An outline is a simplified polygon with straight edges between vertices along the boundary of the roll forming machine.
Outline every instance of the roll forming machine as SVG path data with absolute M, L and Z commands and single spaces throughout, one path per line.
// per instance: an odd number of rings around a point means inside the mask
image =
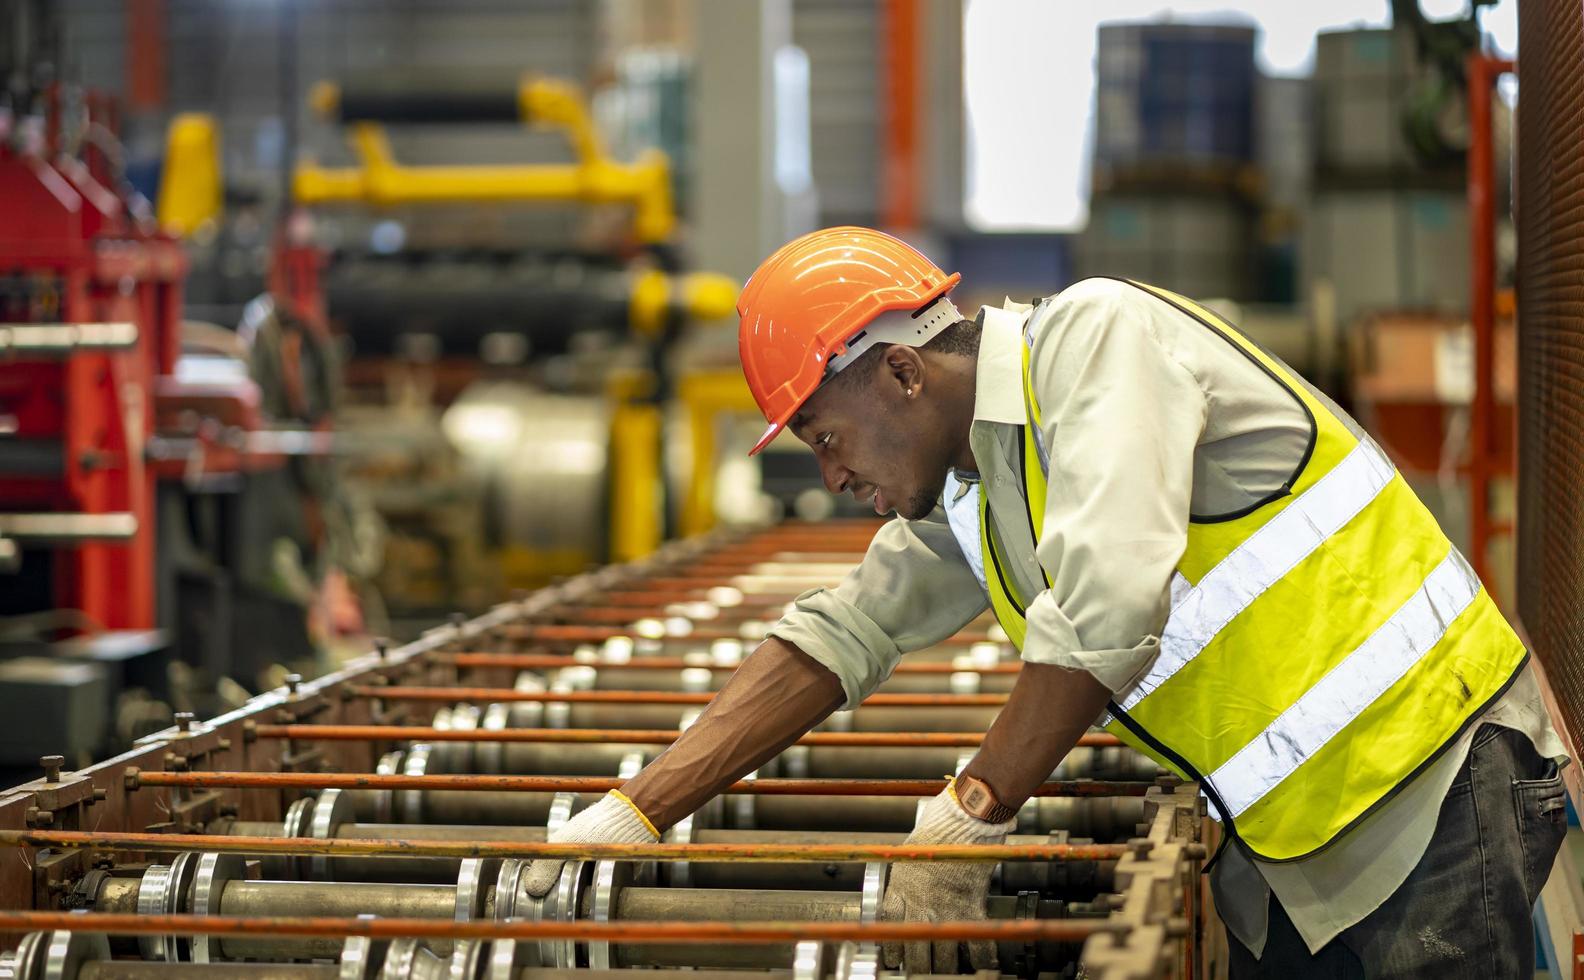
M 554 845 L 546 838 L 581 808 L 634 774 L 683 731 L 792 598 L 807 587 L 834 582 L 862 556 L 874 522 L 779 525 L 678 543 L 639 563 L 602 569 L 435 629 L 404 647 L 381 645 L 335 674 L 263 694 L 238 711 L 203 722 L 187 715 L 118 758 L 70 773 L 59 756 L 42 759 L 43 775 L 0 796 L 0 919 L 16 946 L 0 956 L 0 976 L 22 980 L 285 980 L 484 980 L 708 970 L 712 977 L 854 978 L 887 975 L 877 944 L 896 938 L 995 938 L 1002 976 L 1189 977 L 1205 973 L 1202 809 L 1196 792 L 1104 733 L 1091 731 L 1020 811 L 1016 830 L 1001 847 L 913 847 L 903 843 L 920 803 L 968 760 L 1016 679 L 1019 661 L 993 623 L 977 622 L 938 648 L 909 656 L 861 707 L 840 712 L 650 845 Z M 985 921 L 892 924 L 878 915 L 890 861 L 986 860 L 997 864 Z M 536 855 L 567 858 L 559 882 L 541 899 L 522 888 L 523 870 Z

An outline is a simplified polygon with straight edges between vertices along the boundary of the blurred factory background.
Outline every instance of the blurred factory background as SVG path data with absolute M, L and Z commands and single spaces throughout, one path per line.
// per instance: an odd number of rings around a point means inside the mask
M 1507 603 L 1512 600 L 1513 235 L 1508 218 L 1512 89 L 1471 122 L 1471 54 L 1513 55 L 1518 4 L 1387 3 L 1050 4 L 1012 0 L 313 0 L 6 0 L 0 12 L 0 711 L 39 722 L 3 727 L 0 765 L 30 764 L 43 750 L 98 757 L 190 711 L 213 715 L 294 673 L 319 674 L 379 636 L 402 638 L 524 590 L 724 524 L 833 515 L 852 503 L 823 493 L 811 455 L 786 437 L 753 461 L 744 454 L 762 428 L 737 368 L 733 304 L 743 278 L 781 241 L 823 224 L 858 223 L 895 231 L 965 277 L 958 306 L 1050 294 L 1090 274 L 1136 277 L 1210 302 L 1368 423 Z M 1490 310 L 1495 394 L 1480 403 L 1471 313 Z M 1473 275 L 1480 241 L 1495 247 L 1494 278 Z M 1494 227 L 1468 202 L 1489 177 Z

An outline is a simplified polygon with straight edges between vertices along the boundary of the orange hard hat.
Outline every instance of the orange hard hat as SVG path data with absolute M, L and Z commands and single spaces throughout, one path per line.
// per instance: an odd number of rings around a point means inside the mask
M 937 316 L 911 321 L 904 315 L 893 331 L 877 331 L 871 324 L 889 310 L 911 314 L 943 297 L 961 278 L 947 274 L 913 247 L 892 236 L 872 229 L 847 226 L 813 231 L 782 246 L 758 267 L 738 297 L 739 353 L 747 384 L 769 425 L 749 454 L 757 454 L 781 431 L 800 407 L 841 364 L 852 342 L 864 333 L 868 342 L 904 342 L 919 346 L 958 316 L 948 302 Z

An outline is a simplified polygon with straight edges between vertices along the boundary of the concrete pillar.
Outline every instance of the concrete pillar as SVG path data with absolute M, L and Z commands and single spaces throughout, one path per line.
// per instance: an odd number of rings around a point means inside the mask
M 791 237 L 810 229 L 794 207 L 799 188 L 790 193 L 777 178 L 778 118 L 783 127 L 788 117 L 788 96 L 792 95 L 794 118 L 796 94 L 781 90 L 778 108 L 776 53 L 791 45 L 791 0 L 698 0 L 693 4 L 695 73 L 693 82 L 694 172 L 692 176 L 691 253 L 696 265 L 745 280 L 765 256 Z

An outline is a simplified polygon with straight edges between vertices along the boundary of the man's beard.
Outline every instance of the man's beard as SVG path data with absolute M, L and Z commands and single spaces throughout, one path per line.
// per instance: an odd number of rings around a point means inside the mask
M 909 520 L 920 520 L 928 516 L 936 507 L 943 493 L 945 484 L 945 474 L 943 474 L 929 486 L 918 490 L 906 502 L 906 507 L 897 506 L 897 513 L 902 517 Z

